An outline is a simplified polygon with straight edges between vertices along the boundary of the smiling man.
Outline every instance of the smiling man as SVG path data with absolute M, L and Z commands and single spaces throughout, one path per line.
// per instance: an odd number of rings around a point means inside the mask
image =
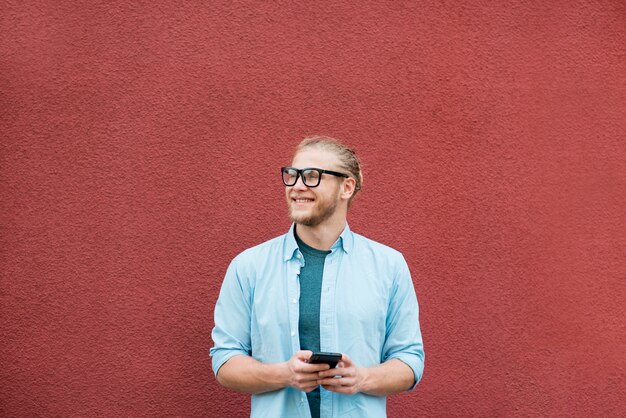
M 228 268 L 215 309 L 214 345 L 211 349 L 213 370 L 219 382 L 227 388 L 252 394 L 251 417 L 386 417 L 386 396 L 412 389 L 421 379 L 424 366 L 424 354 L 418 316 L 418 304 L 407 264 L 399 252 L 352 232 L 347 223 L 348 211 L 362 184 L 360 163 L 354 152 L 334 139 L 320 135 L 303 139 L 297 148 L 290 166 L 281 169 L 289 214 L 293 223 L 288 233 L 247 250 L 237 256 Z M 331 360 L 319 363 L 312 362 L 313 352 L 338 353 L 340 359 L 334 368 Z

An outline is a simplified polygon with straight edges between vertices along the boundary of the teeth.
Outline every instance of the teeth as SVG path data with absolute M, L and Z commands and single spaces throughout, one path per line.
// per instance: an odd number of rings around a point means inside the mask
M 310 202 L 313 200 L 311 199 L 295 199 L 297 203 L 301 203 Z

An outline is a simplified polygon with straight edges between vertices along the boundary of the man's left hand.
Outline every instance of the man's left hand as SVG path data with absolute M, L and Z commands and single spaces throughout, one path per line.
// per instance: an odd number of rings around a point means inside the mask
M 360 368 L 345 354 L 342 354 L 342 358 L 335 368 L 319 372 L 318 374 L 320 379 L 316 382 L 327 390 L 339 393 L 348 394 L 355 394 L 359 392 L 366 377 L 367 372 L 366 369 Z

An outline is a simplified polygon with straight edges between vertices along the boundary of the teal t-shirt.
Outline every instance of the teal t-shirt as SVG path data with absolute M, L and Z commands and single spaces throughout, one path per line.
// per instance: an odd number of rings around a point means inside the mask
M 294 231 L 294 233 L 298 246 L 304 257 L 304 266 L 301 268 L 299 277 L 300 287 L 299 322 L 299 330 L 300 346 L 302 350 L 320 351 L 320 306 L 322 283 L 325 258 L 330 251 L 318 250 L 309 246 L 301 240 Z M 320 414 L 320 391 L 319 387 L 307 394 L 309 404 L 311 412 L 313 418 L 319 418 Z

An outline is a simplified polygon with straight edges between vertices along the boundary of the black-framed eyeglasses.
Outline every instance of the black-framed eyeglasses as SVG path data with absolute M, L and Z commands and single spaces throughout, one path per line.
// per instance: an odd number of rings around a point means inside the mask
M 317 187 L 320 183 L 322 174 L 329 174 L 334 176 L 347 178 L 350 177 L 346 174 L 338 172 L 316 168 L 307 168 L 299 169 L 292 167 L 282 167 L 281 169 L 283 182 L 285 186 L 294 186 L 296 183 L 299 177 L 301 177 L 305 186 L 310 188 Z

